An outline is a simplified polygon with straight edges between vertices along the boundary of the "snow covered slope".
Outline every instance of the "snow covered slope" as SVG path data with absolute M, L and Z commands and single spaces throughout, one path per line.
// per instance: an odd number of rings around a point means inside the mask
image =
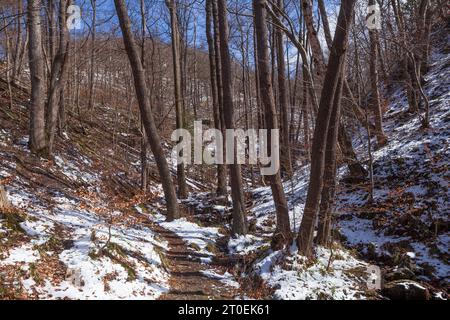
M 367 204 L 368 193 L 365 185 L 353 186 L 342 183 L 338 198 L 339 228 L 347 244 L 358 249 L 366 258 L 382 263 L 387 266 L 387 276 L 393 276 L 400 268 L 411 277 L 446 287 L 450 278 L 450 250 L 449 213 L 450 194 L 448 190 L 450 149 L 449 143 L 450 131 L 450 54 L 448 49 L 439 48 L 434 50 L 431 58 L 430 69 L 425 78 L 425 90 L 430 102 L 430 129 L 422 129 L 419 116 L 408 113 L 407 99 L 403 90 L 398 89 L 391 95 L 389 109 L 385 116 L 384 126 L 389 139 L 388 145 L 374 152 L 374 177 L 375 181 L 374 204 Z M 366 143 L 360 141 L 358 148 L 363 155 Z
M 133 222 L 125 210 L 113 206 L 114 201 L 108 201 L 99 173 L 94 172 L 92 160 L 81 154 L 74 145 L 71 158 L 62 153 L 56 155 L 54 162 L 44 160 L 32 161 L 26 148 L 12 140 L 13 134 L 3 129 L 0 133 L 0 157 L 2 161 L 0 180 L 5 187 L 13 208 L 0 214 L 0 298 L 45 298 L 94 299 L 154 299 L 168 290 L 168 275 L 163 268 L 160 256 L 161 251 L 165 249 L 166 243 L 158 239 L 150 229 Z
M 338 187 L 335 228 L 338 232 L 335 239 L 339 238 L 346 248 L 335 248 L 335 258 L 329 259 L 331 252 L 323 248 L 318 248 L 316 263 L 307 265 L 295 253 L 295 247 L 287 256 L 279 251 L 274 252 L 269 249 L 270 236 L 275 228 L 275 208 L 269 187 L 252 190 L 254 205 L 251 211 L 250 220 L 258 236 L 251 235 L 229 240 L 229 252 L 242 255 L 257 254 L 262 256 L 255 264 L 256 271 L 275 291 L 274 296 L 281 299 L 311 298 L 362 299 L 367 293 L 367 275 L 364 271 L 369 263 L 382 267 L 385 282 L 400 279 L 412 279 L 425 284 L 438 296 L 447 291 L 450 275 L 449 189 L 448 184 L 450 178 L 448 169 L 450 150 L 449 144 L 450 130 L 450 54 L 447 40 L 442 47 L 434 49 L 428 73 L 425 78 L 425 90 L 430 101 L 430 129 L 422 130 L 419 115 L 407 113 L 407 100 L 402 88 L 398 88 L 392 93 L 384 93 L 390 97 L 388 110 L 384 116 L 384 127 L 389 140 L 388 144 L 374 152 L 374 203 L 368 203 L 368 182 L 358 183 L 345 183 L 346 167 L 339 170 L 341 181 Z M 297 232 L 301 221 L 309 178 L 309 165 L 296 171 L 293 178 L 284 182 L 285 191 L 288 198 L 292 230 Z M 366 132 L 361 130 L 353 141 L 359 157 L 367 167 L 368 163 Z

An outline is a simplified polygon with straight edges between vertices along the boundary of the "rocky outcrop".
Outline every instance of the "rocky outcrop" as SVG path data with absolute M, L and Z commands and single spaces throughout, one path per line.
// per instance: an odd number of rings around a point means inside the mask
M 388 298 L 394 300 L 430 300 L 430 295 L 429 290 L 420 284 L 411 280 L 400 280 L 396 281 L 393 281 L 386 284 L 382 290 L 382 294 Z

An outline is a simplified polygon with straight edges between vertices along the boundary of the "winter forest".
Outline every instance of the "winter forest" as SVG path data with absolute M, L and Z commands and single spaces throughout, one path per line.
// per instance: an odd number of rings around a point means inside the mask
M 450 145 L 450 7 L 448 1 L 437 0 L 0 0 L 0 300 L 74 299 L 83 300 L 447 300 L 450 287 L 449 172 Z

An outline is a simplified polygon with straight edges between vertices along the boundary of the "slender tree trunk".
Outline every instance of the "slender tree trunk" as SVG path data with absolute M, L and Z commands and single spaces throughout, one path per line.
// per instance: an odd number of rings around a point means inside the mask
M 306 158 L 309 163 L 311 160 L 311 152 L 310 137 L 310 133 L 309 114 L 310 114 L 308 106 L 308 87 L 309 85 L 307 80 L 306 79 L 306 74 L 307 74 L 306 70 L 307 66 L 303 65 L 302 69 L 303 75 L 303 90 L 302 109 L 303 125 L 304 145 L 304 149 L 306 153 Z
M 341 104 L 341 97 L 343 81 L 342 78 L 345 74 L 343 69 L 340 74 L 344 75 L 339 78 L 333 101 L 333 108 L 328 129 L 325 156 L 324 180 L 321 197 L 321 201 L 319 211 L 319 221 L 317 239 L 318 244 L 325 246 L 330 245 L 330 238 L 332 215 L 336 185 L 337 153 L 337 142 Z
M 180 45 L 179 26 L 177 14 L 176 0 L 167 0 L 166 4 L 169 10 L 170 15 L 171 27 L 172 53 L 174 80 L 175 112 L 176 110 L 176 129 L 184 129 L 183 109 L 182 102 L 184 100 L 182 96 L 181 69 L 180 51 L 179 49 Z M 184 164 L 180 162 L 177 167 L 178 196 L 183 199 L 187 197 L 188 192 L 185 173 Z
M 44 65 L 44 60 L 42 50 L 42 37 L 40 11 L 41 7 L 41 0 L 28 0 L 28 13 L 29 42 L 28 44 L 31 85 L 30 114 L 30 133 L 29 144 L 31 152 L 36 155 L 48 156 L 48 146 L 45 131 L 45 117 L 44 96 L 45 92 Z
M 326 8 L 324 2 L 324 0 L 318 0 L 318 6 L 320 14 L 320 15 L 322 18 L 322 22 L 324 30 L 325 39 L 328 47 L 330 48 L 332 43 L 332 40 L 331 33 L 327 16 Z
M 311 48 L 313 55 L 312 54 L 313 65 L 316 70 L 315 75 L 320 79 L 319 83 L 321 83 L 322 78 L 325 73 L 326 66 L 324 58 L 318 37 L 317 31 L 314 26 L 314 22 L 312 9 L 312 4 L 311 0 L 302 0 L 302 11 L 307 29 L 308 33 L 308 38 Z
M 47 13 L 48 42 L 47 40 L 48 48 L 48 58 L 50 65 L 54 59 L 56 52 L 56 28 L 57 30 L 55 19 L 55 5 L 54 0 L 48 0 L 46 8 Z
M 258 55 L 259 85 L 261 89 L 261 100 L 264 106 L 266 121 L 266 129 L 268 129 L 268 150 L 271 150 L 271 134 L 273 129 L 278 129 L 278 124 L 272 86 L 270 79 L 269 57 L 268 38 L 268 34 L 266 17 L 265 0 L 253 0 L 253 9 L 255 17 L 255 22 L 256 42 Z M 279 170 L 275 175 L 268 176 L 276 209 L 277 219 L 277 226 L 273 241 L 273 245 L 276 249 L 282 245 L 287 244 L 292 240 L 291 235 L 288 206 L 281 180 Z M 281 78 L 284 80 L 284 76 Z
M 22 44 L 19 56 L 18 58 L 17 67 L 16 73 L 13 80 L 14 82 L 17 78 L 18 79 L 20 80 L 20 76 L 22 72 L 23 68 L 23 62 L 25 58 L 26 54 L 28 50 L 25 50 L 28 48 L 29 44 L 29 36 L 28 27 L 26 30 L 25 42 Z
M 13 66 L 13 70 L 11 78 L 11 80 L 13 83 L 20 74 L 21 67 L 20 64 L 20 59 L 22 50 L 24 50 L 23 46 L 22 23 L 23 6 L 23 2 L 22 0 L 18 0 L 17 7 L 17 37 L 14 56 Z
M 344 125 L 341 119 L 339 119 L 340 123 L 339 127 L 338 142 L 341 150 L 343 154 L 345 163 L 347 164 L 351 175 L 355 177 L 363 178 L 368 174 L 359 161 L 353 147 L 351 140 L 348 136 Z M 355 99 L 345 76 L 343 76 L 343 93 L 346 99 L 343 102 L 345 108 L 353 110 L 355 117 L 359 120 L 361 124 L 366 124 L 366 119 L 363 113 Z M 322 21 L 326 42 L 329 50 L 331 51 L 332 39 L 325 7 L 323 0 L 319 0 L 318 2 L 320 14 Z M 323 57 L 322 51 L 316 52 L 316 54 Z M 314 30 L 310 30 L 310 34 L 314 34 Z M 315 48 L 321 48 L 316 46 Z
M 212 0 L 213 25 L 214 45 L 215 56 L 216 76 L 217 89 L 219 114 L 220 118 L 220 125 L 222 132 L 223 136 L 225 137 L 226 128 L 224 111 L 223 98 L 222 70 L 221 62 L 220 43 L 219 27 L 218 6 L 216 0 Z M 223 138 L 223 159 L 227 158 L 226 157 L 226 142 Z M 222 168 L 225 172 L 225 178 L 227 174 L 227 165 Z
M 294 139 L 294 134 L 293 136 L 294 131 L 295 119 L 295 112 L 297 100 L 298 94 L 297 96 L 297 91 L 299 80 L 300 75 L 299 71 L 300 67 L 300 53 L 297 53 L 296 63 L 293 87 L 291 91 L 290 108 L 290 120 L 289 124 L 290 130 L 289 129 L 290 135 L 290 140 L 293 145 L 295 145 L 298 141 Z M 294 155 L 292 159 L 295 159 Z M 300 118 L 299 121 L 300 123 Z
M 312 152 L 312 159 L 310 177 L 306 202 L 297 242 L 300 253 L 306 256 L 311 256 L 312 250 L 313 238 L 322 189 L 325 163 L 325 151 L 329 125 L 330 120 L 333 107 L 333 101 L 338 84 L 344 62 L 347 45 L 348 35 L 356 0 L 349 0 L 341 3 L 336 30 L 330 54 L 328 66 L 326 74 L 319 107 L 313 141 Z
M 89 81 L 90 86 L 89 89 L 89 93 L 88 110 L 92 114 L 94 105 L 94 101 L 95 79 L 95 52 L 96 30 L 96 16 L 97 4 L 97 0 L 90 0 L 92 8 L 92 15 L 91 38 L 91 47 L 90 58 Z
M 402 9 L 401 8 L 401 4 L 399 0 L 391 0 L 390 2 L 392 6 L 394 14 L 395 19 L 397 26 L 401 44 L 402 42 L 401 54 L 403 57 L 402 63 L 403 75 L 405 83 L 405 92 L 406 90 L 409 106 L 409 111 L 413 113 L 418 112 L 418 99 L 416 90 L 414 82 L 414 71 L 409 60 L 407 52 L 408 43 Z
M 370 69 L 371 79 L 370 79 L 372 95 L 372 109 L 374 113 L 375 117 L 375 131 L 377 139 L 378 145 L 381 146 L 385 145 L 387 142 L 387 138 L 383 131 L 382 120 L 382 114 L 380 101 L 380 97 L 378 85 L 379 81 L 377 64 L 378 58 L 378 38 L 376 29 L 369 29 L 370 47 Z M 369 0 L 369 6 L 375 5 L 375 0 Z
M 342 121 L 339 126 L 338 139 L 340 149 L 344 158 L 343 160 L 347 164 L 349 171 L 351 177 L 358 179 L 364 179 L 367 175 L 367 171 L 358 160 L 355 152 L 353 147 L 351 139 Z M 368 124 L 368 122 L 365 123 Z
M 286 84 L 286 67 L 283 40 L 283 32 L 278 28 L 274 28 L 276 35 L 277 56 L 278 90 L 281 119 L 281 149 L 281 163 L 283 171 L 288 176 L 292 176 L 293 173 L 290 148 L 288 110 L 288 106 Z M 278 0 L 278 7 L 283 9 L 283 0 Z M 264 9 L 264 17 L 266 15 Z
M 148 145 L 147 136 L 144 125 L 141 118 L 140 120 L 141 134 L 142 135 L 141 140 L 141 189 L 143 192 L 147 192 L 148 178 L 148 161 L 147 157 L 148 151 Z M 147 25 L 146 27 L 145 6 L 145 0 L 140 0 L 141 24 L 141 33 L 142 37 L 141 50 L 141 59 L 143 67 L 145 72 L 146 68 L 145 51 L 145 45 L 146 31 Z
M 210 71 L 211 85 L 211 89 L 213 104 L 213 112 L 214 124 L 215 128 L 222 131 L 220 110 L 219 107 L 219 101 L 217 81 L 216 66 L 216 61 L 215 57 L 216 53 L 214 43 L 213 35 L 211 27 L 213 11 L 213 0 L 206 0 L 206 34 L 209 52 Z M 217 164 L 217 196 L 226 196 L 226 169 L 224 164 Z
M 257 60 L 257 47 L 258 46 L 254 45 L 254 59 L 255 73 L 256 93 L 257 110 L 258 116 L 258 128 L 263 128 L 265 127 L 264 122 L 264 113 L 262 110 L 261 98 L 261 94 L 259 84 L 259 72 Z M 255 44 L 256 42 L 256 34 L 255 30 L 253 35 L 254 41 Z
M 46 131 L 48 142 L 49 153 L 52 154 L 57 123 L 60 105 L 59 101 L 61 90 L 65 83 L 65 76 L 67 65 L 68 37 L 68 33 L 66 23 L 66 16 L 67 4 L 66 0 L 60 0 L 59 24 L 60 34 L 59 47 L 53 59 L 50 77 L 50 84 L 46 109 Z
M 229 32 L 227 14 L 227 7 L 226 0 L 218 0 L 218 16 L 219 24 L 220 46 L 222 74 L 223 96 L 223 104 L 226 129 L 234 129 L 234 109 L 233 104 L 231 60 L 228 43 Z M 233 205 L 233 220 L 232 231 L 233 235 L 241 235 L 247 233 L 247 222 L 241 170 L 241 166 L 237 162 L 236 148 L 235 147 L 234 158 L 234 164 L 229 164 L 232 197 Z
M 5 44 L 6 66 L 6 79 L 8 92 L 9 102 L 9 108 L 12 109 L 13 107 L 13 96 L 11 84 L 11 68 L 12 70 L 11 61 L 11 57 L 12 53 L 11 51 L 10 40 L 8 32 L 8 25 L 6 17 L 4 15 L 3 20 L 3 27 L 5 35 L 5 40 L 6 46 Z
M 180 214 L 174 186 L 167 161 L 165 157 L 161 142 L 154 120 L 151 108 L 150 99 L 147 93 L 146 77 L 131 28 L 131 23 L 129 18 L 124 0 L 115 0 L 115 5 L 121 28 L 125 47 L 133 73 L 134 83 L 141 115 L 146 131 L 152 152 L 153 152 L 155 160 L 160 176 L 165 196 L 167 211 L 167 220 L 170 221 L 179 218 Z

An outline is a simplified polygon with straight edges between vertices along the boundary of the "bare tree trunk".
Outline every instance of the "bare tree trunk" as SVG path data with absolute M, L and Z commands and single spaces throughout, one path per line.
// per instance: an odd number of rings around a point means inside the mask
M 312 56 L 313 64 L 316 70 L 315 74 L 321 80 L 325 72 L 326 67 L 324 58 L 318 37 L 317 31 L 314 26 L 314 22 L 312 8 L 312 4 L 311 0 L 302 0 L 302 12 L 304 16 L 305 21 L 308 32 L 308 38 L 313 54 Z M 323 81 L 318 81 L 321 83 Z
M 290 131 L 290 140 L 292 144 L 296 144 L 298 142 L 294 137 L 293 133 L 294 133 L 295 116 L 295 112 L 297 100 L 298 96 L 297 91 L 300 75 L 300 53 L 297 53 L 294 80 L 293 89 L 292 87 L 290 98 L 290 105 L 291 103 L 290 110 L 290 120 L 289 124 L 290 128 L 289 133 Z M 292 159 L 295 159 L 294 155 Z M 300 123 L 301 119 L 299 119 Z
M 59 101 L 60 95 L 65 79 L 68 44 L 68 35 L 66 23 L 66 18 L 67 4 L 66 0 L 60 0 L 59 25 L 60 33 L 59 48 L 53 59 L 50 78 L 50 85 L 47 102 L 46 111 L 46 131 L 48 142 L 49 153 L 52 154 L 53 150 L 54 140 L 60 106 Z
M 348 167 L 351 175 L 355 177 L 364 178 L 367 174 L 367 173 L 359 161 L 353 147 L 351 140 L 348 136 L 344 125 L 341 119 L 339 119 L 340 123 L 339 127 L 338 142 L 341 150 L 344 156 L 344 160 Z M 355 99 L 345 76 L 342 78 L 343 84 L 343 93 L 346 98 L 343 107 L 346 107 L 354 112 L 355 117 L 359 120 L 361 124 L 365 124 L 367 120 Z M 323 1 L 324 0 L 319 0 L 318 4 L 324 30 L 326 42 L 329 50 L 331 50 L 332 38 L 330 31 L 328 19 Z M 315 53 L 318 55 L 323 57 L 322 51 Z M 310 30 L 310 34 L 314 34 L 314 30 Z M 321 48 L 316 46 L 315 48 Z
M 291 177 L 293 173 L 290 148 L 288 111 L 287 90 L 286 92 L 285 60 L 283 40 L 283 32 L 278 28 L 274 28 L 276 33 L 277 58 L 278 88 L 281 124 L 281 162 L 282 168 L 285 174 Z M 283 0 L 278 0 L 278 7 L 283 9 Z M 264 19 L 266 14 L 264 9 Z
M 264 122 L 264 114 L 262 110 L 261 98 L 261 94 L 259 84 L 259 72 L 257 60 L 257 47 L 258 46 L 254 45 L 254 60 L 255 72 L 256 92 L 257 111 L 258 115 L 258 128 L 263 128 L 265 127 Z M 256 34 L 255 30 L 253 35 L 254 41 L 255 44 L 256 42 Z
M 265 0 L 253 0 L 253 7 L 255 18 L 255 24 L 256 40 L 258 56 L 259 83 L 261 90 L 261 100 L 264 106 L 266 121 L 266 127 L 269 131 L 268 138 L 268 150 L 271 150 L 271 139 L 272 129 L 278 129 L 277 118 L 272 86 L 270 79 L 269 56 L 267 23 L 266 19 Z M 292 241 L 291 235 L 288 206 L 281 180 L 279 170 L 275 175 L 268 176 L 270 183 L 276 209 L 277 219 L 277 227 L 273 239 L 272 245 L 277 248 Z M 284 75 L 282 79 L 284 82 Z
M 161 142 L 154 120 L 151 108 L 150 99 L 147 93 L 147 89 L 145 73 L 139 55 L 135 40 L 131 30 L 131 23 L 129 18 L 124 0 L 115 0 L 115 5 L 121 28 L 125 47 L 133 73 L 135 87 L 141 115 L 146 131 L 152 152 L 153 152 L 160 176 L 162 185 L 164 191 L 167 209 L 167 220 L 170 221 L 179 218 L 180 214 L 174 186 L 167 161 L 165 157 Z
M 13 83 L 20 74 L 21 67 L 20 63 L 20 59 L 22 50 L 24 50 L 23 46 L 22 23 L 23 6 L 23 2 L 22 0 L 18 0 L 17 7 L 17 37 L 15 49 L 13 65 L 13 69 L 11 79 Z
M 11 57 L 12 53 L 11 51 L 10 40 L 8 32 L 8 25 L 6 17 L 4 15 L 3 20 L 3 27 L 5 35 L 6 51 L 5 49 L 6 59 L 6 79 L 8 92 L 9 102 L 9 108 L 12 109 L 13 107 L 13 96 L 11 84 Z
M 141 134 L 142 135 L 141 140 L 141 189 L 143 192 L 147 192 L 148 178 L 148 161 L 147 157 L 148 151 L 148 143 L 144 125 L 141 118 L 140 120 Z M 141 59 L 144 70 L 144 73 L 146 68 L 145 51 L 146 24 L 145 9 L 145 0 L 140 0 L 141 24 L 141 33 L 142 37 L 141 50 Z
M 90 84 L 89 91 L 89 95 L 88 108 L 89 112 L 93 112 L 94 101 L 95 79 L 95 52 L 96 30 L 96 16 L 97 4 L 97 0 L 90 0 L 92 8 L 92 15 L 91 38 L 91 45 L 90 60 L 89 83 Z
M 308 162 L 312 161 L 311 160 L 311 156 L 310 133 L 309 115 L 308 100 L 308 87 L 309 85 L 306 79 L 306 73 L 307 75 L 306 68 L 308 67 L 303 64 L 302 68 L 303 76 L 303 92 L 302 107 L 303 125 L 304 145 L 304 149 L 306 152 L 306 157 Z M 300 128 L 300 124 L 299 122 L 299 126 Z
M 328 129 L 325 156 L 324 180 L 321 197 L 321 201 L 319 211 L 319 221 L 317 239 L 318 244 L 325 246 L 330 245 L 330 238 L 332 215 L 336 185 L 337 153 L 337 141 L 339 126 L 341 103 L 341 97 L 343 81 L 342 78 L 344 75 L 344 70 L 340 71 L 342 75 L 339 79 L 333 100 L 333 108 Z M 340 68 L 344 69 L 344 65 Z
M 14 81 L 19 78 L 20 80 L 20 76 L 23 68 L 23 62 L 25 58 L 26 54 L 28 50 L 25 50 L 28 48 L 29 42 L 29 31 L 27 27 L 26 30 L 25 42 L 22 44 L 20 52 L 18 57 L 17 68 L 16 72 L 14 76 L 13 81 Z
M 306 256 L 310 256 L 312 252 L 313 238 L 322 189 L 325 163 L 325 151 L 329 125 L 333 108 L 333 101 L 338 84 L 345 58 L 345 53 L 347 46 L 348 35 L 354 9 L 355 0 L 342 1 L 338 18 L 337 25 L 324 83 L 325 87 L 323 88 L 318 112 L 312 147 L 312 159 L 310 177 L 306 202 L 297 242 L 298 242 L 299 252 Z
M 339 126 L 338 139 L 340 149 L 344 158 L 344 162 L 347 164 L 349 171 L 350 175 L 354 178 L 359 179 L 364 179 L 367 175 L 367 171 L 358 160 L 355 152 L 353 147 L 351 139 L 342 121 Z
M 234 112 L 232 90 L 231 58 L 230 57 L 228 42 L 229 32 L 227 14 L 227 7 L 226 0 L 218 0 L 218 16 L 219 24 L 220 46 L 222 74 L 223 96 L 223 104 L 226 128 L 227 129 L 234 129 Z M 235 147 L 234 158 L 234 164 L 229 165 L 230 169 L 230 176 L 232 196 L 233 206 L 233 220 L 232 231 L 233 235 L 241 235 L 247 233 L 247 223 L 245 203 L 242 180 L 241 167 L 237 162 L 236 148 Z
M 170 15 L 171 27 L 172 53 L 174 80 L 175 112 L 176 110 L 176 129 L 184 129 L 183 109 L 182 102 L 183 101 L 182 92 L 180 54 L 179 45 L 180 47 L 179 25 L 177 15 L 176 0 L 167 0 L 166 4 L 169 10 Z M 187 189 L 185 172 L 183 162 L 177 165 L 177 168 L 178 196 L 183 199 L 187 197 L 188 191 Z M 179 142 L 181 141 L 181 137 Z
M 369 179 L 370 183 L 369 190 L 369 203 L 372 204 L 374 200 L 374 187 L 373 166 L 373 159 L 372 150 L 371 135 L 370 128 L 367 124 L 366 126 L 368 145 L 368 153 L 369 159 L 368 163 L 369 173 Z M 368 120 L 368 114 L 366 110 L 366 117 Z
M 48 26 L 47 25 L 48 31 L 48 58 L 50 66 L 51 64 L 54 59 L 56 52 L 56 31 L 57 31 L 55 15 L 55 9 L 56 9 L 54 0 L 47 0 L 47 5 L 46 7 Z
M 219 100 L 218 92 L 215 55 L 216 55 L 213 36 L 211 28 L 212 19 L 213 11 L 213 0 L 206 0 L 206 34 L 208 45 L 209 53 L 210 71 L 211 85 L 211 89 L 213 104 L 213 110 L 214 124 L 215 128 L 222 131 L 221 121 L 220 117 Z M 217 164 L 217 196 L 226 196 L 226 169 L 224 164 Z
M 372 95 L 372 109 L 374 113 L 375 117 L 375 131 L 377 138 L 378 145 L 381 146 L 385 145 L 387 142 L 387 138 L 383 131 L 382 120 L 382 114 L 380 102 L 380 97 L 378 85 L 379 80 L 378 77 L 378 70 L 377 66 L 378 56 L 378 41 L 377 30 L 373 29 L 369 29 L 370 47 L 370 69 L 371 79 L 370 79 Z M 375 5 L 375 0 L 369 0 L 369 6 Z
M 400 38 L 400 42 L 402 43 L 403 49 L 401 53 L 403 56 L 402 63 L 403 75 L 405 83 L 405 88 L 407 95 L 409 106 L 409 111 L 415 113 L 418 111 L 418 99 L 416 90 L 414 82 L 414 71 L 406 53 L 408 47 L 408 43 L 406 34 L 405 23 L 403 18 L 403 14 L 401 8 L 401 4 L 399 0 L 390 0 L 392 7 Z
M 223 101 L 223 93 L 222 74 L 220 46 L 219 24 L 218 9 L 217 0 L 212 0 L 213 29 L 214 41 L 215 60 L 216 72 L 216 78 L 218 101 L 218 106 L 220 121 L 220 127 L 222 131 L 223 136 L 225 136 L 226 127 L 225 120 Z M 223 159 L 227 158 L 226 157 L 226 142 L 223 138 Z M 227 165 L 222 168 L 225 172 L 225 180 L 226 182 L 227 169 Z
M 318 0 L 318 6 L 320 14 L 322 18 L 322 22 L 324 30 L 325 39 L 328 47 L 331 47 L 332 41 L 331 33 L 327 16 L 326 8 L 324 2 L 324 0 Z
M 29 44 L 29 60 L 31 84 L 30 117 L 30 130 L 29 145 L 32 153 L 39 156 L 49 156 L 49 151 L 45 131 L 45 118 L 44 95 L 45 90 L 44 67 L 44 63 L 42 49 L 42 37 L 40 11 L 41 5 L 41 0 L 28 0 L 28 12 Z

